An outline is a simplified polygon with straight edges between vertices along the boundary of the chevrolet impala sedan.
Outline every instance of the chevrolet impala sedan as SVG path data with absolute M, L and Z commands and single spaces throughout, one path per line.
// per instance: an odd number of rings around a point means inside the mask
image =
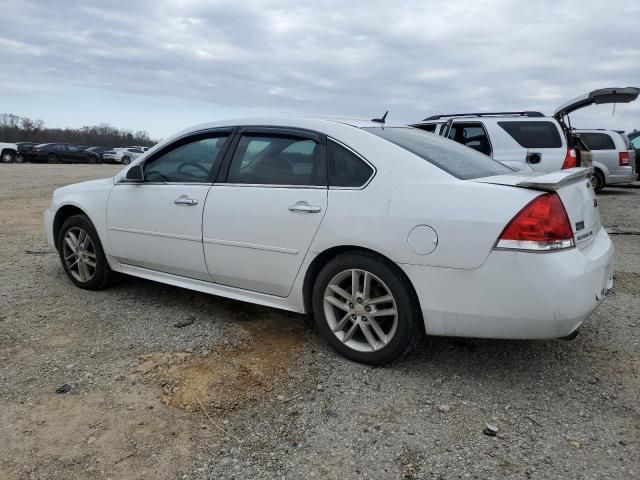
M 486 156 L 444 138 L 411 128 L 367 121 L 312 119 L 258 119 L 205 124 L 190 128 L 149 150 L 112 178 L 80 183 L 55 190 L 50 208 L 45 213 L 45 228 L 49 243 L 56 248 L 69 279 L 81 289 L 105 288 L 117 272 L 217 295 L 296 312 L 312 314 L 323 337 L 345 357 L 371 364 L 386 364 L 404 353 L 423 328 L 430 335 L 518 339 L 546 339 L 572 336 L 612 287 L 613 246 L 601 224 L 597 201 L 589 180 L 592 170 L 575 168 L 552 173 L 516 172 Z

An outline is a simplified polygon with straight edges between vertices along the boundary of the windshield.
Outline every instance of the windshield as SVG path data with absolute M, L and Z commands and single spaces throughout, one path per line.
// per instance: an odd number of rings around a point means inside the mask
M 465 180 L 511 173 L 515 171 L 487 156 L 453 141 L 446 140 L 436 135 L 424 132 L 414 128 L 404 127 L 366 127 L 365 130 L 397 145 L 433 164 L 457 178 Z

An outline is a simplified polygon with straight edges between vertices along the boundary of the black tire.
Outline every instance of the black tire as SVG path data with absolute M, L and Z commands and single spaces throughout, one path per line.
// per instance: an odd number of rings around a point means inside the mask
M 96 158 L 94 156 L 90 156 L 88 160 L 88 163 L 91 164 L 96 164 L 97 162 Z
M 130 157 L 126 156 L 125 155 L 122 159 L 121 163 L 124 165 L 129 165 L 130 163 Z
M 331 346 L 344 356 L 355 361 L 372 365 L 385 365 L 400 357 L 420 336 L 419 324 L 421 320 L 418 304 L 414 297 L 411 287 L 406 279 L 396 266 L 365 252 L 347 252 L 336 257 L 327 263 L 318 274 L 313 287 L 312 296 L 313 315 L 318 329 Z M 327 318 L 325 307 L 329 309 L 335 308 L 338 313 L 343 311 L 325 303 L 325 293 L 330 282 L 343 272 L 354 269 L 368 272 L 381 280 L 393 297 L 397 313 L 397 323 L 394 334 L 384 347 L 371 351 L 363 351 L 350 347 L 334 334 Z M 353 339 L 360 334 L 364 339 L 363 331 L 356 329 Z M 381 317 L 380 322 L 390 321 Z M 349 320 L 352 325 L 358 322 Z M 359 318 L 354 314 L 353 318 Z
M 58 157 L 54 154 L 49 154 L 47 157 L 47 163 L 51 164 L 55 164 L 59 163 Z
M 8 150 L 1 152 L 1 154 L 0 159 L 2 163 L 13 163 L 15 160 L 16 156 L 12 151 Z
M 604 176 L 600 170 L 596 169 L 595 169 L 593 174 L 591 178 L 591 183 L 596 193 L 599 192 L 605 187 L 605 183 Z
M 107 261 L 98 235 L 91 221 L 84 215 L 75 215 L 68 218 L 63 224 L 58 234 L 57 241 L 59 256 L 64 269 L 71 281 L 77 286 L 84 289 L 93 290 L 99 290 L 108 286 L 114 278 L 114 273 L 110 268 Z M 91 241 L 95 258 L 95 269 L 91 278 L 86 281 L 82 281 L 74 276 L 65 258 L 65 250 L 64 243 L 67 232 L 72 229 L 81 229 L 86 233 Z
M 16 162 L 14 163 L 23 163 L 24 161 L 24 156 L 21 154 L 17 154 L 14 161 Z

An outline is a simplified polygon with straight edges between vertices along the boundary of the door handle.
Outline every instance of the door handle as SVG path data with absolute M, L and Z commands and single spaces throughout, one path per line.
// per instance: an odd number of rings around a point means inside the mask
M 315 213 L 319 213 L 322 207 L 314 205 L 310 205 L 306 202 L 300 201 L 295 204 L 289 207 L 289 211 L 295 212 L 300 211 L 298 212 Z
M 174 204 L 179 205 L 193 206 L 198 204 L 198 201 L 185 195 L 181 195 L 180 197 L 175 200 L 174 199 Z

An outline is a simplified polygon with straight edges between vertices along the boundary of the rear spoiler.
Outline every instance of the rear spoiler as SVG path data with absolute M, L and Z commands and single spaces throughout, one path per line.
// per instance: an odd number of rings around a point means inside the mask
M 562 186 L 588 178 L 592 175 L 593 169 L 576 167 L 576 168 L 561 170 L 549 173 L 533 172 L 519 172 L 512 174 L 481 178 L 474 180 L 482 183 L 486 183 L 502 185 L 507 185 L 524 188 L 547 191 L 556 191 Z

